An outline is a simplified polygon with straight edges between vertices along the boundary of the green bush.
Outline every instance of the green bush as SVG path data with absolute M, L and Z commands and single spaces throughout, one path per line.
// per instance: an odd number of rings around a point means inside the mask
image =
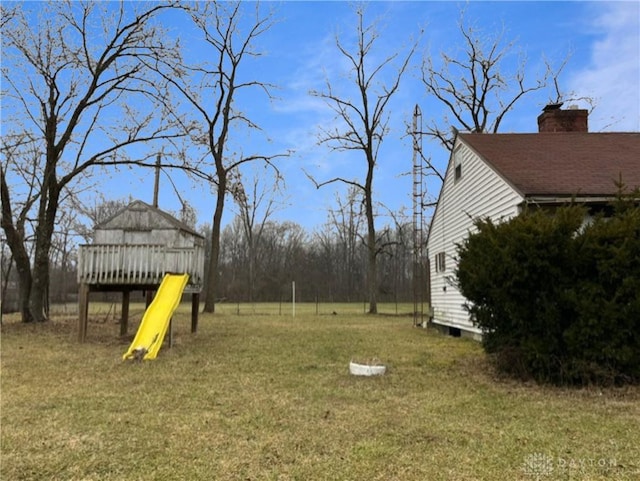
M 461 292 L 468 301 L 467 307 L 475 324 L 483 330 L 483 345 L 500 370 L 511 375 L 560 384 L 615 384 L 640 382 L 640 207 L 620 201 L 610 217 L 598 216 L 585 224 L 585 209 L 577 207 L 563 207 L 552 213 L 542 210 L 528 211 L 507 222 L 497 223 L 485 219 L 475 221 L 476 232 L 470 235 L 458 248 L 459 261 L 456 274 Z

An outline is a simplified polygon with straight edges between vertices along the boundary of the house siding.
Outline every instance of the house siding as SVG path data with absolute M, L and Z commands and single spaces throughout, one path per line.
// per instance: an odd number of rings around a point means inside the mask
M 189 231 L 187 226 L 182 226 L 180 222 L 172 218 L 168 215 L 139 201 L 135 201 L 105 222 L 95 227 L 93 240 L 95 244 L 110 244 L 133 245 L 148 244 L 165 245 L 180 248 L 186 248 L 204 245 L 204 239 L 198 234 Z
M 94 244 L 112 244 L 131 245 L 150 244 L 165 245 L 182 248 L 192 247 L 195 245 L 203 245 L 202 240 L 177 229 L 173 228 L 160 229 L 156 228 L 143 231 L 137 231 L 113 228 L 114 229 L 97 229 L 94 233 Z
M 431 289 L 431 302 L 434 324 L 456 328 L 476 334 L 481 334 L 480 330 L 473 325 L 464 306 L 466 301 L 455 285 L 455 275 L 457 251 L 457 244 L 462 242 L 473 228 L 474 218 L 490 218 L 494 220 L 506 220 L 518 214 L 518 206 L 524 198 L 473 151 L 462 139 L 458 138 L 448 166 L 437 207 L 432 221 L 427 243 L 428 254 L 430 259 Z M 437 272 L 434 260 L 437 254 L 445 252 L 446 266 L 445 272 Z M 461 164 L 461 177 L 456 180 L 455 166 Z

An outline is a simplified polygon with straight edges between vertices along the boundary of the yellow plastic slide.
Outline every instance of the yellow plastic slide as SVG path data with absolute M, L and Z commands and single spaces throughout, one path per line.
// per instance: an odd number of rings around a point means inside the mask
M 123 360 L 134 358 L 140 360 L 150 360 L 155 359 L 162 345 L 171 318 L 181 299 L 182 294 L 189 278 L 188 274 L 166 274 L 152 302 L 146 310 L 136 335 L 129 349 L 123 356 Z

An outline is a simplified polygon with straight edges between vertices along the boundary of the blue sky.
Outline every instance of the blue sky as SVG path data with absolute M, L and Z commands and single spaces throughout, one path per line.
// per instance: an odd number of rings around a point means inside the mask
M 589 119 L 591 131 L 640 131 L 640 2 L 526 2 L 456 2 L 398 1 L 394 2 L 370 2 L 366 19 L 381 18 L 377 57 L 403 49 L 424 29 L 421 45 L 413 59 L 414 68 L 406 73 L 398 93 L 390 105 L 390 130 L 381 148 L 374 182 L 375 198 L 384 206 L 379 209 L 378 227 L 392 221 L 385 211 L 411 213 L 411 168 L 412 158 L 411 141 L 405 134 L 414 106 L 419 104 L 425 122 L 443 117 L 443 109 L 427 96 L 420 80 L 418 67 L 425 56 L 437 57 L 443 50 L 453 55 L 460 46 L 458 23 L 460 9 L 466 6 L 466 19 L 488 36 L 504 30 L 504 39 L 516 41 L 514 51 L 526 56 L 527 73 L 533 78 L 542 71 L 545 56 L 556 65 L 571 53 L 571 58 L 561 78 L 562 89 L 596 99 L 596 107 Z M 278 86 L 273 100 L 260 95 L 242 97 L 236 105 L 262 127 L 264 135 L 243 136 L 231 140 L 243 146 L 245 153 L 271 154 L 293 150 L 292 156 L 278 161 L 278 167 L 286 181 L 280 195 L 280 206 L 272 218 L 297 222 L 310 231 L 321 226 L 327 219 L 327 210 L 335 206 L 336 195 L 344 195 L 345 187 L 335 184 L 317 190 L 304 171 L 321 181 L 338 176 L 362 181 L 366 163 L 361 156 L 330 151 L 325 145 L 318 145 L 319 128 L 334 123 L 333 113 L 322 100 L 309 95 L 310 90 L 323 90 L 326 78 L 338 89 L 348 94 L 343 63 L 335 47 L 336 33 L 347 44 L 355 31 L 355 17 L 350 3 L 341 1 L 309 2 L 264 2 L 263 8 L 272 8 L 277 22 L 272 29 L 260 38 L 257 47 L 265 56 L 242 65 L 243 74 Z M 133 197 L 152 202 L 153 172 L 141 169 L 114 175 L 100 184 L 101 195 L 109 199 Z M 536 118 L 554 93 L 550 90 L 535 93 L 524 99 L 502 124 L 501 132 L 533 132 L 537 130 Z M 195 183 L 177 172 L 173 177 L 181 196 L 197 209 L 199 225 L 211 222 L 215 197 L 210 186 Z M 163 175 L 160 190 L 160 208 L 176 212 L 181 205 L 169 181 Z M 190 55 L 198 56 L 200 49 L 197 38 L 180 22 L 169 26 L 184 39 Z M 448 153 L 438 144 L 424 141 L 425 154 L 444 166 Z M 260 175 L 264 185 L 270 185 L 273 180 L 268 172 L 257 166 L 242 172 L 247 185 L 253 175 Z M 430 181 L 426 189 L 435 198 L 440 185 Z M 225 223 L 233 217 L 235 208 L 229 198 Z

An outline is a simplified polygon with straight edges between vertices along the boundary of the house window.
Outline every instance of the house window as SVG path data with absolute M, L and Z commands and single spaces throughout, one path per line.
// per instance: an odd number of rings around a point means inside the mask
M 454 178 L 456 182 L 457 181 L 462 177 L 462 167 L 461 163 L 458 163 L 455 167 L 455 174 Z
M 445 252 L 441 252 L 437 254 L 436 253 L 435 262 L 435 268 L 436 272 L 444 272 L 446 269 L 446 261 Z
M 454 180 L 455 182 L 459 181 L 462 177 L 462 160 L 463 154 L 462 150 L 461 145 L 457 145 L 455 149 L 453 154 L 454 176 Z

